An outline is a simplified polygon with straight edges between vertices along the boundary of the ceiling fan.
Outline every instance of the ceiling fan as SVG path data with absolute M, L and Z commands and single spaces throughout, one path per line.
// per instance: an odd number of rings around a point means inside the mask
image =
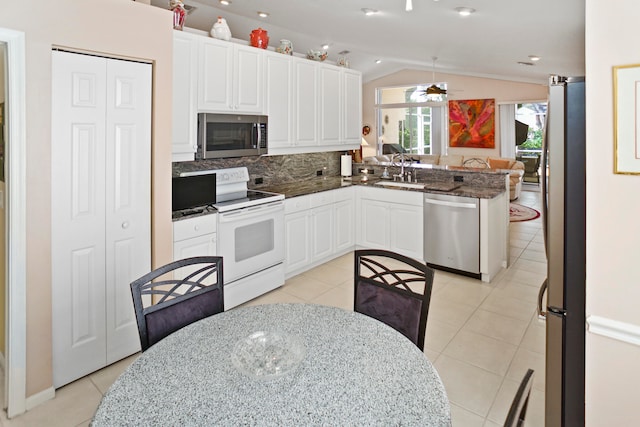
M 432 71 L 432 84 L 421 92 L 421 95 L 427 97 L 427 99 L 435 97 L 443 97 L 447 95 L 447 90 L 439 87 L 436 85 L 435 74 L 435 62 L 438 58 L 434 56 L 432 58 L 433 62 Z

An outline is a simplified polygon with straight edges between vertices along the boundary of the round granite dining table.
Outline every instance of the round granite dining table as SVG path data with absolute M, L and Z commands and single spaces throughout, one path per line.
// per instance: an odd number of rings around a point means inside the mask
M 221 425 L 280 426 L 451 426 L 450 407 L 441 379 L 427 357 L 408 339 L 383 323 L 361 314 L 333 307 L 308 304 L 272 304 L 238 308 L 203 319 L 178 331 L 152 346 L 127 368 L 104 395 L 92 422 L 92 426 L 217 426 Z M 231 361 L 237 343 L 258 331 L 276 332 L 282 335 L 294 337 L 305 346 L 306 354 L 298 366 L 286 374 L 269 379 L 259 379 L 240 370 Z

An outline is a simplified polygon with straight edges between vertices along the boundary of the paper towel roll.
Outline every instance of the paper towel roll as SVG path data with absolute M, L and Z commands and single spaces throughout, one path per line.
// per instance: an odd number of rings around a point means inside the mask
M 352 157 L 349 155 L 342 155 L 341 158 L 341 175 L 344 177 L 350 177 L 352 174 Z

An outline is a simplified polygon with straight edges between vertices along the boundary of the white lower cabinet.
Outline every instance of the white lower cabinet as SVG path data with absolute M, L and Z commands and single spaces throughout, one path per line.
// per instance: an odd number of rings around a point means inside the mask
M 205 215 L 173 222 L 173 256 L 175 260 L 198 256 L 215 256 L 217 252 L 216 250 L 217 238 L 216 227 L 217 221 L 216 214 Z
M 306 210 L 301 212 L 297 212 L 285 215 L 285 272 L 297 271 L 311 264 L 310 245 L 310 216 Z
M 344 200 L 336 201 L 334 205 L 334 223 L 335 251 L 338 253 L 342 253 L 353 249 L 355 242 L 355 234 L 354 230 L 355 218 L 355 205 L 353 196 L 354 192 L 353 189 L 344 189 L 340 195 L 343 196 L 347 196 L 348 198 Z
M 285 224 L 286 256 L 285 261 L 287 277 L 297 274 L 347 252 L 353 249 L 355 243 L 353 230 L 354 216 L 354 207 L 353 188 L 345 188 L 307 195 L 285 200 Z
M 326 205 L 311 209 L 311 245 L 312 249 L 311 256 L 312 261 L 326 258 L 332 256 L 334 249 L 334 226 L 333 222 L 334 218 L 332 205 Z
M 361 219 L 357 242 L 360 247 L 366 248 L 383 249 L 399 253 L 418 260 L 423 260 L 423 203 L 422 199 L 423 193 L 417 192 L 361 187 L 358 194 L 359 206 L 357 217 Z

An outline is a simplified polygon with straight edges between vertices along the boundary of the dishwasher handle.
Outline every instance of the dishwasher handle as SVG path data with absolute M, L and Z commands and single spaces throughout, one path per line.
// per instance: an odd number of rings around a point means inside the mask
M 433 199 L 425 198 L 425 203 L 450 207 L 454 207 L 472 209 L 476 209 L 478 204 L 472 203 L 453 202 L 437 200 Z

